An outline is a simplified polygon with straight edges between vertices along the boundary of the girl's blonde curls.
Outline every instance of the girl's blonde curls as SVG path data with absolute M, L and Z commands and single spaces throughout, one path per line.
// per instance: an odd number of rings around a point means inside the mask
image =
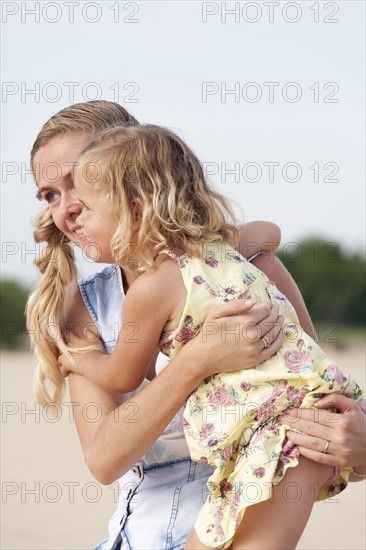
M 166 248 L 179 248 L 194 256 L 203 257 L 205 245 L 216 241 L 234 242 L 238 237 L 234 213 L 227 199 L 207 184 L 201 163 L 183 140 L 171 131 L 154 125 L 141 125 L 133 127 L 116 127 L 101 133 L 87 145 L 74 169 L 74 183 L 85 182 L 101 192 L 112 206 L 117 226 L 110 246 L 115 260 L 126 269 L 131 262 L 139 264 L 141 272 L 152 267 L 157 252 Z M 137 199 L 141 199 L 143 205 L 141 210 Z M 138 220 L 139 230 L 134 231 Z

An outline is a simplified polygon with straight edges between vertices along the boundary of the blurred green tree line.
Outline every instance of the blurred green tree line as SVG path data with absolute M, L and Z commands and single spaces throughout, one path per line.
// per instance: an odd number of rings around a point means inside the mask
M 303 295 L 314 324 L 328 322 L 340 324 L 364 326 L 365 322 L 366 287 L 365 266 L 365 259 L 359 254 L 346 254 L 337 243 L 324 241 L 318 238 L 311 238 L 298 243 L 292 242 L 283 246 L 277 254 L 296 281 Z M 1 328 L 1 347 L 16 348 L 26 344 L 24 311 L 27 297 L 29 291 L 14 281 L 2 280 L 0 284 Z
M 366 292 L 365 259 L 359 254 L 346 254 L 339 244 L 316 238 L 310 238 L 299 243 L 288 243 L 282 247 L 277 255 L 294 278 L 302 294 L 315 326 L 320 322 L 332 322 L 340 324 L 364 326 L 366 322 Z
M 1 347 L 13 349 L 25 346 L 26 340 L 25 334 L 26 332 L 24 312 L 29 291 L 15 281 L 2 279 L 0 282 L 0 307 L 1 315 L 0 319 L 1 323 Z

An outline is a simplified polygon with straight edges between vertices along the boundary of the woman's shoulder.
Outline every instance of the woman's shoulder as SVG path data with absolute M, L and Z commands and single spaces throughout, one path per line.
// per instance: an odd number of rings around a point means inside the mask
M 88 286 L 96 284 L 99 280 L 104 281 L 108 280 L 115 279 L 122 282 L 121 273 L 121 268 L 117 265 L 113 264 L 108 266 L 101 270 L 88 276 L 79 279 L 79 286 Z
M 123 286 L 122 273 L 120 267 L 117 265 L 110 265 L 100 271 L 79 280 L 79 287 L 83 300 L 89 309 L 89 305 L 93 306 L 101 300 L 105 299 L 109 301 L 114 298 L 119 301 L 124 299 L 125 295 Z
M 84 279 L 79 280 L 79 289 L 82 301 L 88 312 L 90 317 L 97 325 L 106 347 L 114 342 L 115 338 L 114 331 L 115 324 L 120 318 L 125 296 L 123 285 L 121 268 L 117 265 L 111 265 L 92 275 Z
M 79 287 L 76 286 L 69 289 L 65 302 L 66 318 L 67 316 L 69 326 L 68 331 L 79 338 L 85 338 L 84 330 L 86 326 L 91 327 L 94 336 L 97 336 L 97 331 L 93 331 L 94 327 L 93 318 L 82 297 Z

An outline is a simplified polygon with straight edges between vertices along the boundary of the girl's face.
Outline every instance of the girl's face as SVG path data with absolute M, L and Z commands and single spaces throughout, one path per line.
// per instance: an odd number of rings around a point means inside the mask
M 113 263 L 114 260 L 110 250 L 110 246 L 116 227 L 114 220 L 114 214 L 111 208 L 100 191 L 93 188 L 94 186 L 82 180 L 75 182 L 75 191 L 82 208 L 76 219 L 78 225 L 77 234 L 80 243 L 83 247 L 84 254 L 95 261 L 106 263 Z
M 43 147 L 35 154 L 34 161 L 35 174 L 38 190 L 37 197 L 44 200 L 48 203 L 55 225 L 73 242 L 77 244 L 81 244 L 78 234 L 78 226 L 76 219 L 82 210 L 82 206 L 75 194 L 71 174 L 72 167 L 76 162 L 81 152 L 87 144 L 89 139 L 83 136 L 77 135 L 56 137 Z

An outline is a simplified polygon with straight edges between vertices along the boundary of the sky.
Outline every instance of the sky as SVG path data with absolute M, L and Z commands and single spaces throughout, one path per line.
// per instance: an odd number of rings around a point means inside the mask
M 2 2 L 2 88 L 1 277 L 16 279 L 26 285 L 32 284 L 38 276 L 32 262 L 38 250 L 33 243 L 31 219 L 42 206 L 35 198 L 36 188 L 29 170 L 29 151 L 42 124 L 54 113 L 72 103 L 94 99 L 117 101 L 126 107 L 139 121 L 167 126 L 183 137 L 202 161 L 211 182 L 237 204 L 236 213 L 243 221 L 270 220 L 282 227 L 282 243 L 296 243 L 309 236 L 321 237 L 328 242 L 338 242 L 351 252 L 364 250 L 365 240 L 365 58 L 365 2 L 348 0 L 336 2 L 202 2 L 176 1 L 108 2 Z M 99 267 L 80 256 L 80 274 L 92 273 Z

